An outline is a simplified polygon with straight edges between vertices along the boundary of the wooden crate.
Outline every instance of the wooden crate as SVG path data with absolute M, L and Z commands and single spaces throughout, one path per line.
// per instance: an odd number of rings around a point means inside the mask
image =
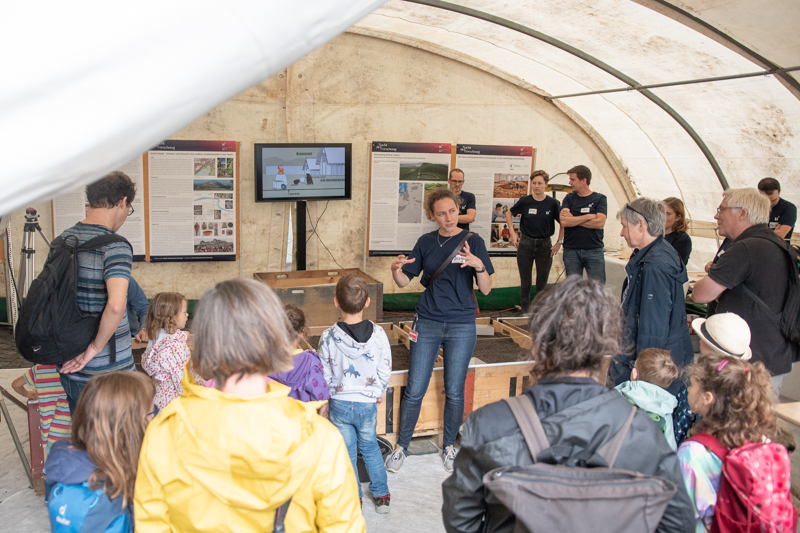
M 329 325 L 339 321 L 340 313 L 333 303 L 336 283 L 346 274 L 355 274 L 363 278 L 367 284 L 371 301 L 369 307 L 365 309 L 363 314 L 364 318 L 379 322 L 383 320 L 383 284 L 368 275 L 359 269 L 341 269 L 333 270 L 278 272 L 255 273 L 254 278 L 270 286 L 284 304 L 293 304 L 302 309 L 306 317 L 306 326 L 314 326 Z

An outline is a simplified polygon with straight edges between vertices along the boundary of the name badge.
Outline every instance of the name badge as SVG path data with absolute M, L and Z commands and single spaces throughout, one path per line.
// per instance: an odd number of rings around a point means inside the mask
M 780 224 L 777 222 L 770 222 L 769 225 L 770 229 L 774 229 L 773 230 Z
M 590 213 L 590 209 L 589 207 L 585 207 L 580 209 L 580 213 Z
M 417 342 L 418 336 L 418 332 L 417 332 L 413 330 L 408 332 L 408 336 L 410 341 L 413 342 Z
M 537 209 L 533 208 L 530 208 L 528 212 L 529 215 L 536 215 L 537 213 Z
M 462 264 L 466 262 L 466 261 L 465 257 L 457 254 L 453 259 L 451 263 L 458 264 Z

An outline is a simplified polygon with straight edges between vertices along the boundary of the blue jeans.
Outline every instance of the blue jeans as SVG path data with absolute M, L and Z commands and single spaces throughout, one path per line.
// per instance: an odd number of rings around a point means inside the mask
M 344 401 L 331 399 L 329 413 L 330 422 L 338 428 L 344 439 L 358 484 L 359 498 L 363 497 L 361 484 L 358 480 L 357 449 L 360 449 L 370 480 L 369 488 L 373 497 L 380 497 L 389 494 L 386 469 L 377 439 L 376 431 L 377 421 L 377 405 L 373 403 L 365 403 Z
M 407 450 L 410 443 L 419 415 L 423 398 L 426 393 L 440 346 L 443 348 L 445 392 L 444 423 L 443 446 L 453 445 L 463 418 L 464 404 L 464 385 L 470 360 L 473 355 L 477 340 L 475 323 L 446 323 L 419 318 L 415 324 L 419 340 L 410 343 L 410 356 L 407 386 L 401 402 L 400 425 L 398 444 Z
M 60 374 L 60 381 L 66 395 L 71 417 L 74 416 L 75 409 L 79 398 L 83 390 L 86 386 L 88 382 L 69 379 L 68 374 Z
M 606 280 L 605 263 L 603 248 L 595 248 L 593 249 L 564 249 L 563 254 L 563 260 L 566 272 L 566 276 L 575 275 L 582 276 L 585 268 L 587 277 L 601 282 L 605 284 Z

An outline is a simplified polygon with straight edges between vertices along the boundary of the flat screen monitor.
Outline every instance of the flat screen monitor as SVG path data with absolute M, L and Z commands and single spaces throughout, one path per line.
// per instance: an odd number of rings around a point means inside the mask
M 255 143 L 255 168 L 256 202 L 351 199 L 351 143 L 343 143 L 263 144 Z

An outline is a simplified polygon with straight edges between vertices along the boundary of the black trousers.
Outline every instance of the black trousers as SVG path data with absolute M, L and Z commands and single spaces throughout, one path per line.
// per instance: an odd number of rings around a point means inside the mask
M 551 250 L 552 246 L 550 238 L 536 239 L 531 238 L 520 232 L 519 236 L 520 240 L 516 258 L 520 277 L 520 305 L 525 312 L 530 304 L 530 294 L 532 282 L 532 270 L 535 262 L 536 268 L 536 294 L 545 289 L 552 264 Z

